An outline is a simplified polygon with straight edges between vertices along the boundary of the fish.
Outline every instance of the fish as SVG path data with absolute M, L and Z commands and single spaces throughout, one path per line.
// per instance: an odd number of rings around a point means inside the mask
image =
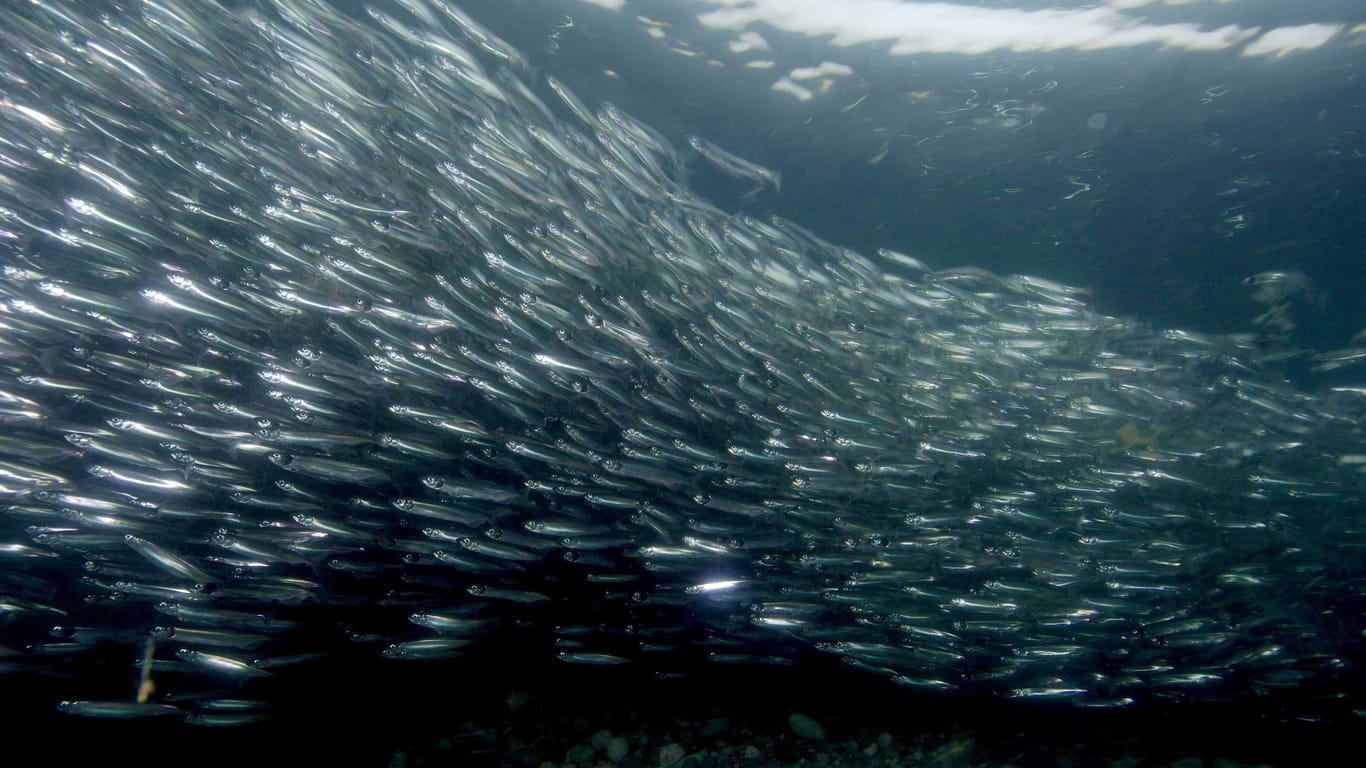
M 1240 282 L 1247 291 L 1250 299 L 1263 307 L 1264 311 L 1252 320 L 1252 324 L 1272 334 L 1286 335 L 1294 331 L 1303 320 L 1302 315 L 1310 308 L 1322 310 L 1326 307 L 1327 296 L 1307 274 L 1297 270 L 1262 271 L 1244 278 Z
M 262 0 L 247 7 L 162 0 L 103 7 L 35 2 L 0 7 L 0 14 L 0 591 L 2 674 L 45 673 L 53 709 L 92 718 L 184 717 L 189 723 L 232 726 L 268 717 L 283 673 L 339 646 L 410 665 L 489 652 L 500 632 L 541 628 L 547 657 L 569 664 L 784 664 L 782 647 L 801 646 L 915 691 L 967 691 L 1115 709 L 1146 701 L 1243 699 L 1307 685 L 1348 697 L 1361 690 L 1363 438 L 1366 387 L 1300 392 L 1258 358 L 1256 344 L 1105 315 L 1078 289 L 1046 278 L 929 265 L 889 249 L 876 259 L 826 241 L 797 222 L 727 214 L 688 187 L 683 154 L 661 133 L 610 104 L 594 108 L 446 0 L 408 0 L 352 18 L 317 0 Z M 780 175 L 694 138 L 687 144 L 725 173 L 779 190 Z M 149 677 L 123 702 L 87 679 L 112 659 Z M 1277 301 L 1296 281 L 1260 276 L 1253 293 Z
M 1322 302 L 1322 295 L 1312 279 L 1303 272 L 1297 270 L 1262 271 L 1242 279 L 1241 284 L 1247 289 L 1252 300 L 1262 305 L 1274 305 L 1295 297 L 1306 302 Z
M 771 186 L 775 192 L 781 192 L 781 171 L 771 169 L 755 163 L 728 151 L 698 136 L 691 136 L 688 140 L 688 145 L 700 156 L 718 170 L 731 177 L 756 183 L 761 187 Z

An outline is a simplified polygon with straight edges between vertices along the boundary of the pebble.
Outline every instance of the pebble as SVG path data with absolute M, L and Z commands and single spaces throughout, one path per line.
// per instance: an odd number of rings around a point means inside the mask
M 598 750 L 605 749 L 613 737 L 612 731 L 605 729 L 601 729 L 593 734 L 590 741 L 594 749 Z
M 713 737 L 724 733 L 730 729 L 730 720 L 727 718 L 714 718 L 707 723 L 700 731 L 700 736 L 707 738 Z
M 658 764 L 659 768 L 669 768 L 682 760 L 685 754 L 683 747 L 676 743 L 671 742 L 661 747 L 658 759 Z
M 512 750 L 505 759 L 505 764 L 513 768 L 537 768 L 542 762 L 539 756 L 531 750 L 523 747 Z
M 565 756 L 565 762 L 580 764 L 590 764 L 594 755 L 594 750 L 592 746 L 588 744 L 577 744 L 567 750 Z
M 942 732 L 883 732 L 843 723 L 832 732 L 810 715 L 789 711 L 787 731 L 774 730 L 771 710 L 764 718 L 727 717 L 716 707 L 703 717 L 638 723 L 629 718 L 616 723 L 603 717 L 555 718 L 561 729 L 539 741 L 541 752 L 521 742 L 527 732 L 517 729 L 504 744 L 500 729 L 469 720 L 460 726 L 457 736 L 440 738 L 426 753 L 397 749 L 388 754 L 387 768 L 458 764 L 458 753 L 495 754 L 502 768 L 768 768 L 781 765 L 791 768 L 839 768 L 859 766 L 866 768 L 964 768 L 972 764 L 1013 768 L 1011 763 L 998 761 L 1006 753 L 1018 760 L 1031 754 L 1022 736 L 1009 744 L 1007 753 L 990 744 L 978 745 L 971 728 L 955 728 L 948 737 Z M 1219 757 L 1177 757 L 1167 754 L 1162 760 L 1109 747 L 1086 758 L 1079 757 L 1090 745 L 1083 744 L 1046 747 L 1041 755 L 1060 750 L 1057 765 L 1092 765 L 1113 768 L 1273 768 Z M 564 749 L 562 762 L 542 762 L 545 753 Z M 593 730 L 591 724 L 609 725 L 617 727 Z
M 813 719 L 801 713 L 793 713 L 789 718 L 788 723 L 791 730 L 800 738 L 819 741 L 824 740 L 826 735 L 824 727 Z

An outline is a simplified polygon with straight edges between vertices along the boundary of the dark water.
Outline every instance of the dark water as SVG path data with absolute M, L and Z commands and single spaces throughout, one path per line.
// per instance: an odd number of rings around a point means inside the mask
M 661 681 L 639 668 L 581 668 L 550 662 L 539 648 L 512 645 L 482 648 L 468 660 L 415 666 L 377 663 L 374 658 L 347 658 L 348 649 L 336 647 L 333 661 L 274 682 L 298 693 L 278 699 L 273 718 L 260 723 L 229 728 L 190 727 L 176 721 L 83 720 L 18 704 L 45 695 L 42 682 L 9 685 L 3 713 L 13 739 L 26 741 L 51 766 L 134 766 L 171 760 L 194 765 L 288 764 L 389 765 L 395 753 L 406 755 L 410 765 L 505 766 L 519 747 L 559 766 L 567 750 L 604 728 L 633 740 L 648 733 L 648 745 L 637 750 L 648 766 L 662 743 L 677 741 L 690 752 L 774 739 L 787 744 L 748 765 L 812 764 L 822 749 L 795 741 L 786 725 L 792 711 L 812 716 L 828 730 L 827 745 L 870 744 L 882 733 L 891 733 L 899 744 L 921 744 L 926 754 L 947 744 L 968 744 L 970 750 L 955 759 L 906 759 L 892 764 L 951 766 L 1171 765 L 1182 758 L 1236 765 L 1310 766 L 1331 762 L 1358 743 L 1353 715 L 1305 694 L 1284 694 L 1253 701 L 1151 705 L 1123 712 L 1093 712 L 1065 705 L 1007 703 L 996 697 L 916 695 L 817 655 L 794 653 L 792 667 L 781 669 L 702 664 L 677 679 Z M 724 717 L 733 729 L 719 738 L 698 736 L 701 725 Z M 528 702 L 521 710 L 509 706 L 514 699 Z
M 868 744 L 887 732 L 902 744 L 923 744 L 927 753 L 946 743 L 970 744 L 970 751 L 953 759 L 907 759 L 893 764 L 951 766 L 1169 765 L 1181 759 L 1284 766 L 1320 765 L 1353 748 L 1358 734 L 1352 714 L 1305 691 L 1232 702 L 1151 704 L 1121 712 L 1086 711 L 1067 705 L 1012 703 L 996 697 L 917 695 L 832 661 L 828 656 L 792 651 L 792 666 L 781 668 L 703 664 L 663 681 L 640 667 L 586 668 L 556 663 L 537 644 L 504 638 L 496 645 L 480 646 L 464 660 L 420 665 L 382 663 L 338 645 L 330 661 L 274 680 L 287 694 L 277 697 L 272 719 L 232 728 L 189 727 L 173 719 L 144 721 L 85 720 L 20 704 L 45 696 L 44 683 L 12 678 L 3 709 L 13 739 L 31 743 L 51 766 L 133 766 L 172 760 L 193 765 L 289 764 L 388 765 L 396 751 L 427 765 L 503 766 L 517 748 L 528 748 L 540 758 L 561 765 L 566 751 L 603 727 L 633 740 L 648 733 L 649 746 L 633 751 L 647 756 L 668 740 L 683 743 L 689 753 L 768 738 L 787 744 L 745 765 L 790 765 L 814 761 L 821 750 L 793 739 L 786 724 L 792 711 L 812 716 L 828 730 L 827 745 Z M 700 725 L 724 717 L 733 728 L 720 738 L 699 736 Z

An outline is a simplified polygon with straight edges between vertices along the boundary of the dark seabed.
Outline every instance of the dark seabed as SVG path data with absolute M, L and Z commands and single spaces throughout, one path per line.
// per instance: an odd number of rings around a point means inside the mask
M 1287 766 L 1324 764 L 1357 748 L 1364 714 L 1366 497 L 1366 147 L 1362 9 L 1348 2 L 1111 4 L 602 0 L 32 1 L 0 7 L 0 712 L 16 765 L 290 765 L 737 768 L 752 766 Z

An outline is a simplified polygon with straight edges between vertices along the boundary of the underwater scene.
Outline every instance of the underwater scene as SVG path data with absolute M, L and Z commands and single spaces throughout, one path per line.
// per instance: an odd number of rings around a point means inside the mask
M 769 0 L 17 0 L 0 7 L 0 700 L 14 753 L 43 766 L 275 765 L 689 768 L 1072 766 L 1211 768 L 1318 765 L 1353 753 L 1366 715 L 1366 426 L 1366 12 L 1355 2 Z

